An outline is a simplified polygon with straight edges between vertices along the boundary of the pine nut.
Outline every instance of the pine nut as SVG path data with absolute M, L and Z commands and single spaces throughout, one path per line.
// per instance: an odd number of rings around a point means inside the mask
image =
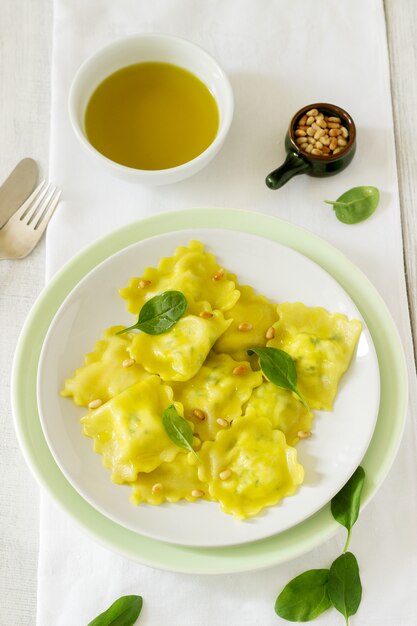
M 101 399 L 95 399 L 88 404 L 88 408 L 93 409 L 95 409 L 101 406 L 103 403 Z
M 122 367 L 124 368 L 128 368 L 135 364 L 135 359 L 131 358 L 127 359 L 125 359 L 122 363 Z
M 143 280 L 140 280 L 138 284 L 138 288 L 142 289 L 150 285 L 151 283 L 151 281 L 150 280 L 146 280 L 142 279 Z
M 312 434 L 311 431 L 299 431 L 297 434 L 298 438 L 301 439 L 309 438 Z
M 238 330 L 242 332 L 246 332 L 252 330 L 253 326 L 251 323 L 247 322 L 243 322 L 239 324 L 238 329 Z
M 201 421 L 205 420 L 206 416 L 206 415 L 202 410 L 197 408 L 193 410 L 193 416 L 200 420 Z
M 312 109 L 301 117 L 296 128 L 294 128 L 294 139 L 298 147 L 307 153 L 317 156 L 322 155 L 328 157 L 332 157 L 337 149 L 336 155 L 348 146 L 349 130 L 342 123 L 341 118 L 335 115 L 327 115 L 317 109 Z M 337 141 L 338 137 L 342 141 Z
M 196 498 L 200 498 L 204 496 L 205 495 L 204 491 L 196 489 L 191 492 L 192 497 Z
M 219 477 L 221 481 L 228 480 L 232 475 L 232 471 L 229 469 L 227 469 L 219 473 Z
M 271 326 L 272 327 L 268 328 L 265 334 L 265 338 L 268 340 L 270 340 L 274 338 L 275 336 L 275 329 Z
M 159 493 L 163 491 L 163 486 L 161 483 L 157 483 L 152 486 L 152 493 L 155 494 Z
M 213 317 L 213 313 L 209 311 L 201 311 L 199 314 L 200 317 L 204 319 L 209 319 Z
M 232 370 L 232 374 L 238 376 L 246 374 L 247 370 L 247 368 L 245 365 L 241 364 L 242 365 L 237 366 Z
M 228 428 L 229 424 L 224 418 L 218 418 L 216 421 L 218 425 L 222 427 L 223 428 Z
M 225 269 L 221 268 L 214 274 L 213 279 L 213 280 L 217 281 L 221 280 L 224 275 L 224 270 Z

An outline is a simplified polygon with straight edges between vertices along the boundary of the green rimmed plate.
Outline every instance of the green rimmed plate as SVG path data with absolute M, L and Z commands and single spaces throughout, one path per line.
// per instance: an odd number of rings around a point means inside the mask
M 381 380 L 381 404 L 375 432 L 363 462 L 368 478 L 364 498 L 367 502 L 382 482 L 394 458 L 401 438 L 406 414 L 407 380 L 405 362 L 397 331 L 383 301 L 364 275 L 341 254 L 330 245 L 308 232 L 277 219 L 256 213 L 218 209 L 202 209 L 165 213 L 127 226 L 98 241 L 76 257 L 56 275 L 38 299 L 24 327 L 16 352 L 12 380 L 13 405 L 18 436 L 28 463 L 39 480 L 59 504 L 94 537 L 109 547 L 129 557 L 154 567 L 190 573 L 223 573 L 259 569 L 296 557 L 332 536 L 339 527 L 334 521 L 327 506 L 298 526 L 263 541 L 226 548 L 186 548 L 150 539 L 128 530 L 106 518 L 85 501 L 68 483 L 55 463 L 45 441 L 36 410 L 36 383 L 39 354 L 51 320 L 64 299 L 76 284 L 94 267 L 112 254 L 139 240 L 170 231 L 194 228 L 220 228 L 251 233 L 279 242 L 300 252 L 320 265 L 336 279 L 353 300 L 363 316 L 371 333 L 378 356 Z

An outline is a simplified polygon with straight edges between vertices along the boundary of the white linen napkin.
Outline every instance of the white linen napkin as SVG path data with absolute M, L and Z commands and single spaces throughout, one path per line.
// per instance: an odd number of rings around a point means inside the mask
M 365 272 L 383 296 L 400 330 L 410 369 L 414 373 L 404 276 L 386 38 L 382 0 L 290 0 L 155 0 L 146 3 L 135 0 L 55 0 L 50 178 L 63 189 L 64 200 L 49 227 L 47 241 L 47 274 L 48 278 L 76 252 L 100 236 L 128 222 L 162 211 L 180 208 L 214 206 L 243 208 L 275 215 L 307 228 L 335 245 Z M 85 153 L 71 131 L 67 113 L 69 83 L 81 62 L 97 49 L 119 37 L 138 32 L 159 32 L 179 35 L 200 44 L 215 56 L 229 75 L 235 95 L 235 116 L 229 136 L 220 154 L 206 169 L 187 181 L 161 188 L 147 188 L 108 177 Z M 157 571 L 111 553 L 86 536 L 45 494 L 41 501 L 38 612 L 38 626 L 83 626 L 122 594 L 139 593 L 144 596 L 144 608 L 138 623 L 144 626 L 246 626 L 286 623 L 274 614 L 274 600 L 289 579 L 309 568 L 328 567 L 344 546 L 345 531 L 306 555 L 262 572 L 217 577 L 182 575 Z M 398 457 L 382 488 L 361 514 L 350 547 L 359 559 L 364 592 L 359 612 L 351 621 L 352 625 L 381 626 L 415 626 L 417 622 L 417 596 L 415 589 L 417 565 L 417 448 L 415 378 L 412 373 L 410 418 Z M 333 102 L 350 111 L 358 126 L 358 149 L 354 161 L 344 173 L 326 180 L 300 176 L 273 193 L 263 183 L 265 175 L 284 160 L 283 138 L 290 119 L 297 108 L 314 101 Z M 348 188 L 363 184 L 377 185 L 382 191 L 380 207 L 371 219 L 352 228 L 338 222 L 324 199 L 335 199 Z M 341 625 L 344 619 L 332 610 L 316 620 L 317 625 Z

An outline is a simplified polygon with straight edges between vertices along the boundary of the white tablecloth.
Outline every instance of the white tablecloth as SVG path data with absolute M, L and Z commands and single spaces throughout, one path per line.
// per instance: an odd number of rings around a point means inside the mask
M 388 478 L 355 527 L 351 547 L 359 559 L 364 590 L 362 605 L 351 623 L 372 626 L 414 626 L 417 622 L 417 595 L 415 591 L 417 564 L 416 393 L 404 276 L 387 51 L 382 0 L 290 0 L 155 0 L 146 3 L 135 0 L 55 0 L 50 178 L 63 189 L 64 199 L 49 229 L 47 240 L 47 273 L 49 277 L 78 250 L 118 226 L 159 211 L 190 207 L 223 206 L 248 209 L 279 216 L 309 229 L 335 245 L 365 272 L 384 298 L 400 330 L 412 375 L 410 415 L 401 449 Z M 121 36 L 139 32 L 162 32 L 182 36 L 203 46 L 216 57 L 230 77 L 235 96 L 235 117 L 228 139 L 220 154 L 205 170 L 187 181 L 161 188 L 147 188 L 108 177 L 81 148 L 71 130 L 67 113 L 67 99 L 70 82 L 80 63 L 95 50 Z M 139 623 L 151 626 L 243 626 L 285 624 L 274 613 L 274 599 L 287 581 L 308 567 L 327 567 L 343 548 L 345 532 L 305 556 L 263 572 L 216 577 L 181 575 L 158 571 L 126 560 L 97 545 L 57 508 L 47 495 L 43 495 L 41 508 L 38 611 L 38 626 L 69 626 L 85 624 L 122 594 L 138 593 L 144 596 L 144 607 Z M 358 126 L 358 152 L 350 167 L 340 175 L 324 180 L 300 176 L 275 193 L 264 186 L 264 176 L 284 159 L 284 132 L 293 113 L 304 104 L 317 101 L 333 102 L 350 111 Z M 381 189 L 381 203 L 374 217 L 352 228 L 337 221 L 323 198 L 336 199 L 343 191 L 360 184 L 374 184 Z M 343 618 L 332 610 L 315 621 L 320 625 L 343 624 Z

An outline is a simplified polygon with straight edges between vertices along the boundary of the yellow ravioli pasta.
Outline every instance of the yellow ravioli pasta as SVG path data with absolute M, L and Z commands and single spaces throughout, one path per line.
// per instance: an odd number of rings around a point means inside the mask
M 270 421 L 274 429 L 280 430 L 284 433 L 287 442 L 290 446 L 294 446 L 299 440 L 298 433 L 301 431 L 310 431 L 313 418 L 313 413 L 307 409 L 291 391 L 280 388 L 270 382 L 266 382 L 254 390 L 246 406 L 244 415 L 253 419 L 260 417 L 265 417 Z
M 163 462 L 171 462 L 181 449 L 171 441 L 166 433 L 162 421 L 162 415 L 168 406 L 175 404 L 177 410 L 182 416 L 182 405 L 173 402 L 173 392 L 169 386 L 161 384 L 159 377 L 151 376 L 116 396 L 105 404 L 93 410 L 81 419 L 84 435 L 94 439 L 94 450 L 103 455 L 103 465 L 112 470 L 111 477 L 112 481 L 117 483 L 130 482 L 136 480 L 138 472 L 152 472 Z
M 65 397 L 72 397 L 77 405 L 86 406 L 92 401 L 98 399 L 105 402 L 134 384 L 149 376 L 148 372 L 141 366 L 135 363 L 129 367 L 123 367 L 123 362 L 129 358 L 128 348 L 131 344 L 133 335 L 128 333 L 117 336 L 116 332 L 123 329 L 123 326 L 115 326 L 106 330 L 103 335 L 103 339 L 96 342 L 93 351 L 85 356 L 85 365 L 77 369 L 73 377 L 66 380 L 61 395 Z
M 345 315 L 338 313 L 331 313 L 320 307 L 310 308 L 301 303 L 284 303 L 277 306 L 279 320 L 274 326 L 275 334 L 274 339 L 268 341 L 267 346 L 281 349 L 289 353 L 296 362 L 299 389 L 312 408 L 322 410 L 331 410 L 339 382 L 341 377 L 348 367 L 352 357 L 361 332 L 361 323 L 357 320 L 349 320 Z
M 304 478 L 304 470 L 297 460 L 297 453 L 295 449 L 287 445 L 284 434 L 280 431 L 273 429 L 270 421 L 265 418 L 254 419 L 243 417 L 236 420 L 230 429 L 219 432 L 214 442 L 205 442 L 199 453 L 202 461 L 198 468 L 199 479 L 209 484 L 209 494 L 219 501 L 223 511 L 242 519 L 258 514 L 263 508 L 277 504 L 282 498 L 293 495 Z M 230 476 L 224 478 L 224 473 L 230 470 Z
M 205 498 L 208 492 L 208 486 L 199 480 L 196 466 L 189 463 L 187 453 L 179 452 L 174 461 L 167 463 L 163 463 L 156 469 L 148 474 L 142 473 L 139 474 L 136 481 L 132 483 L 132 490 L 131 501 L 135 504 L 146 502 L 153 505 L 158 505 L 166 501 L 172 503 L 176 502 L 182 499 L 192 502 L 199 498 L 192 495 L 193 491 L 203 492 Z M 156 490 L 152 490 L 156 485 Z
M 146 268 L 141 278 L 132 278 L 127 287 L 120 290 L 120 294 L 127 302 L 127 309 L 134 314 L 138 314 L 144 303 L 151 298 L 160 293 L 170 290 L 177 290 L 183 292 L 189 304 L 188 312 L 196 314 L 202 309 L 211 308 L 204 305 L 208 302 L 212 308 L 224 311 L 231 308 L 239 298 L 239 292 L 235 287 L 234 281 L 222 276 L 217 280 L 213 279 L 221 270 L 214 255 L 206 252 L 202 243 L 197 241 L 191 241 L 187 247 L 178 247 L 173 257 L 162 258 L 157 268 Z
M 235 305 L 225 313 L 225 318 L 233 320 L 230 326 L 224 334 L 219 338 L 214 346 L 214 350 L 219 353 L 226 353 L 231 354 L 236 360 L 249 360 L 247 353 L 247 349 L 254 346 L 265 346 L 267 341 L 265 337 L 266 332 L 277 320 L 276 305 L 271 303 L 262 294 L 255 294 L 252 287 L 244 286 L 238 286 L 241 296 Z M 248 330 L 246 325 L 250 325 Z
M 102 455 L 103 465 L 111 470 L 111 480 L 116 483 L 128 483 L 132 488 L 131 500 L 135 505 L 143 502 L 155 505 L 182 500 L 193 502 L 197 497 L 219 502 L 223 511 L 240 519 L 248 518 L 294 494 L 304 479 L 304 471 L 297 458 L 296 446 L 300 431 L 310 431 L 313 415 L 292 392 L 265 381 L 256 357 L 246 355 L 249 348 L 268 345 L 286 351 L 295 361 L 300 391 L 313 409 L 331 410 L 340 379 L 349 365 L 361 332 L 361 322 L 319 307 L 310 308 L 301 303 L 275 304 L 249 286 L 240 286 L 235 275 L 223 268 L 201 242 L 192 241 L 186 246 L 177 247 L 172 257 L 162 258 L 157 268 L 149 267 L 119 292 L 131 313 L 137 315 L 148 300 L 165 291 L 174 290 L 182 292 L 189 302 L 186 312 L 167 332 L 157 335 L 130 332 L 117 336 L 118 326 L 107 329 L 72 378 L 66 379 L 61 395 L 73 398 L 75 404 L 87 406 L 95 399 L 104 403 L 81 418 L 83 433 L 94 440 L 94 450 Z M 169 438 L 162 421 L 163 413 L 171 404 L 191 424 L 194 435 L 192 445 L 199 458 L 186 452 Z
M 250 397 L 253 389 L 261 384 L 263 379 L 261 371 L 253 372 L 248 363 L 235 361 L 229 355 L 210 353 L 204 364 L 192 379 L 183 383 L 172 383 L 175 398 L 183 404 L 185 417 L 194 422 L 196 432 L 202 440 L 214 439 L 216 434 L 222 427 L 217 422 L 217 418 L 230 422 L 242 414 L 242 406 Z M 241 365 L 245 368 L 246 372 L 240 375 L 232 372 Z M 199 419 L 193 413 L 196 409 L 203 412 L 204 420 Z
M 147 371 L 157 374 L 165 381 L 187 381 L 195 375 L 203 364 L 212 346 L 216 340 L 229 326 L 230 320 L 225 321 L 222 311 L 213 311 L 213 316 L 208 319 L 193 315 L 184 315 L 168 332 L 158 335 L 148 335 L 142 332 L 136 336 L 130 348 L 130 354 L 137 362 L 142 364 Z

